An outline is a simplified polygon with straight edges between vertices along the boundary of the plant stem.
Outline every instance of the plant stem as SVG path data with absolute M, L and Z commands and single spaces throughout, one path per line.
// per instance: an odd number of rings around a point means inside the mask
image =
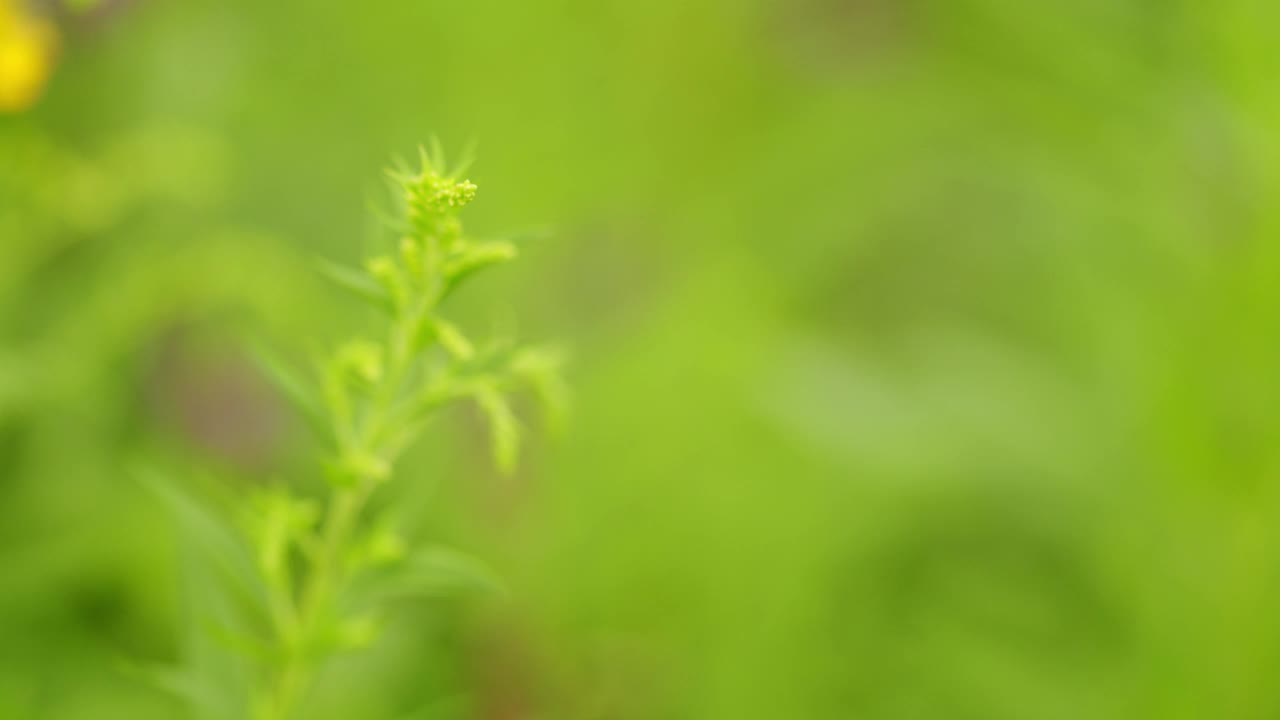
M 342 554 L 369 493 L 370 484 L 366 482 L 357 487 L 336 491 L 330 503 L 319 546 L 313 556 L 308 577 L 300 598 L 295 631 L 288 639 L 287 658 L 283 668 L 277 677 L 272 704 L 272 720 L 290 720 L 297 704 L 310 682 L 313 662 L 308 655 L 317 639 L 316 634 L 320 621 L 332 602 L 342 574 Z
M 281 628 L 288 645 L 285 663 L 275 682 L 270 720 L 289 720 L 308 685 L 314 668 L 308 654 L 316 640 L 317 628 L 341 581 L 343 554 L 363 508 L 377 481 L 375 478 L 361 477 L 354 487 L 336 489 L 331 496 L 319 543 L 312 555 L 307 579 L 299 597 L 297 614 L 289 625 Z M 353 433 L 366 451 L 372 452 L 410 361 L 410 346 L 413 334 L 422 321 L 423 309 L 420 305 L 391 328 L 389 372 L 377 390 L 362 433 Z M 341 428 L 343 423 L 335 417 L 335 425 Z
M 422 172 L 398 177 L 405 195 L 409 226 L 396 254 L 372 257 L 366 265 L 366 276 L 344 271 L 338 279 L 390 315 L 381 343 L 354 337 L 318 366 L 320 403 L 304 397 L 307 408 L 328 410 L 324 423 L 335 444 L 331 467 L 333 478 L 318 529 L 310 502 L 298 501 L 281 511 L 264 542 L 270 613 L 277 643 L 254 701 L 255 720 L 296 720 L 317 670 L 328 656 L 356 642 L 356 627 L 344 625 L 343 602 L 351 577 L 364 564 L 383 562 L 350 551 L 359 538 L 362 512 L 375 489 L 390 478 L 396 458 L 422 430 L 423 416 L 433 407 L 454 399 L 472 396 L 486 409 L 502 447 L 511 448 L 514 429 L 509 407 L 494 395 L 503 389 L 488 366 L 470 368 L 477 352 L 461 331 L 436 314 L 437 306 L 461 277 L 480 267 L 512 257 L 513 252 L 494 252 L 465 238 L 456 215 L 475 196 L 475 185 L 443 173 L 443 160 L 424 154 Z M 439 350 L 442 367 L 437 367 L 430 352 Z M 514 378 L 519 372 L 514 365 L 505 371 Z M 459 368 L 469 371 L 468 377 L 458 377 Z

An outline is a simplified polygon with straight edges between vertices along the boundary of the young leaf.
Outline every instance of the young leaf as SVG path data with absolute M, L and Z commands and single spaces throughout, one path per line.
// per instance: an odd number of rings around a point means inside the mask
M 551 429 L 556 430 L 561 428 L 568 413 L 569 393 L 560 371 L 564 361 L 560 352 L 546 348 L 528 348 L 523 350 L 512 359 L 510 367 L 512 374 L 527 383 L 541 406 L 544 414 L 544 420 Z
M 435 319 L 429 323 L 428 328 L 429 332 L 454 359 L 463 361 L 471 359 L 476 353 L 473 346 L 457 327 L 442 319 Z
M 451 178 L 456 179 L 461 177 L 468 171 L 475 161 L 477 147 L 478 143 L 472 138 L 463 148 L 455 165 L 448 174 Z
M 432 135 L 430 139 L 430 154 L 425 156 L 429 161 L 429 167 L 436 172 L 441 173 L 446 172 L 446 159 L 442 144 L 437 135 Z
M 569 408 L 569 391 L 566 383 L 559 373 L 552 371 L 541 371 L 528 375 L 527 379 L 531 386 L 533 393 L 542 409 L 544 421 L 552 431 L 562 430 L 565 424 Z
M 489 422 L 495 463 L 502 472 L 509 473 L 514 470 L 519 450 L 519 424 L 507 399 L 495 389 L 486 387 L 476 392 L 476 401 Z
M 506 242 L 489 242 L 470 245 L 446 262 L 444 269 L 445 285 L 442 296 L 447 297 L 465 280 L 484 268 L 510 261 L 517 257 L 517 249 L 513 244 Z

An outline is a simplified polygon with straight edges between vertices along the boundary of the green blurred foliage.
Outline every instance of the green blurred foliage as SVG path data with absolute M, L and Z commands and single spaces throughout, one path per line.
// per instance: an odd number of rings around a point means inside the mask
M 887 718 L 1267 718 L 1280 711 L 1272 685 L 1280 654 L 1276 626 L 1280 263 L 1272 196 L 1280 179 L 1279 10 L 1256 0 L 1023 2 L 1011 0 L 679 0 L 341 4 L 104 1 L 62 18 L 64 50 L 43 102 L 0 126 L 0 718 L 174 718 L 177 708 L 130 670 L 132 660 L 163 663 L 218 643 L 185 620 L 182 599 L 210 586 L 174 524 L 130 472 L 140 462 L 223 489 L 229 496 L 272 477 L 317 483 L 302 432 L 243 357 L 249 337 L 284 338 L 303 349 L 341 334 L 353 310 L 315 280 L 314 257 L 361 258 L 386 159 L 438 133 L 451 146 L 481 141 L 472 225 L 483 232 L 550 228 L 520 248 L 525 260 L 462 293 L 470 319 L 533 337 L 560 336 L 574 351 L 572 423 L 512 479 L 489 471 L 482 423 L 463 412 L 439 424 L 387 507 L 410 508 L 422 534 L 489 560 L 510 590 L 501 599 L 410 604 L 385 642 L 330 669 L 306 715 L 315 718 Z M 522 326 L 489 312 L 492 297 L 512 297 Z

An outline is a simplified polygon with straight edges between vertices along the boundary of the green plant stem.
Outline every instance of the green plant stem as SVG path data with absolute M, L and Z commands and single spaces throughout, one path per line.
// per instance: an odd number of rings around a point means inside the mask
M 343 555 L 365 504 L 378 480 L 371 477 L 359 477 L 354 487 L 336 489 L 331 497 L 319 541 L 310 560 L 308 577 L 300 595 L 296 615 L 289 616 L 290 622 L 280 629 L 287 642 L 287 652 L 284 666 L 277 677 L 271 697 L 271 720 L 289 720 L 310 683 L 314 662 L 308 655 L 316 641 L 316 630 L 341 584 Z M 375 452 L 377 441 L 403 379 L 409 369 L 412 339 L 423 321 L 427 303 L 420 303 L 408 316 L 392 324 L 390 342 L 391 353 L 387 375 L 375 394 L 375 400 L 366 417 L 362 433 L 354 433 L 365 451 Z
M 314 636 L 320 620 L 331 604 L 341 579 L 343 554 L 369 493 L 370 483 L 366 482 L 357 487 L 337 491 L 331 501 L 320 543 L 312 560 L 311 571 L 300 598 L 294 634 L 290 637 L 286 662 L 276 681 L 273 702 L 272 720 L 288 720 L 292 715 L 300 698 L 309 684 L 313 667 L 309 652 L 316 640 Z

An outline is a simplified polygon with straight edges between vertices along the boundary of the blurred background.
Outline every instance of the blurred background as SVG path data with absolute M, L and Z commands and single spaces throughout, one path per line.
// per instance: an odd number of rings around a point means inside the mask
M 407 607 L 381 644 L 328 671 L 307 717 L 511 720 L 1273 718 L 1280 714 L 1280 441 L 1280 52 L 1280 8 L 1260 1 L 716 0 L 317 3 L 292 0 L 0 0 L 0 719 L 184 718 L 179 705 L 127 671 L 132 661 L 174 662 L 190 650 L 191 557 L 172 518 L 134 478 L 139 464 L 240 489 L 277 477 L 304 484 L 315 475 L 314 446 L 245 353 L 251 339 L 319 346 L 360 326 L 362 313 L 316 278 L 315 257 L 357 262 L 373 237 L 370 207 L 386 206 L 382 169 L 435 134 L 452 150 L 478 139 L 480 196 L 464 218 L 477 235 L 538 230 L 516 263 L 470 287 L 453 312 L 474 330 L 555 339 L 572 351 L 573 418 L 565 433 L 537 441 L 513 478 L 492 471 L 481 424 L 466 410 L 444 416 L 404 468 L 393 502 L 419 507 L 422 532 L 485 559 L 509 585 L 507 597 L 450 599 Z

